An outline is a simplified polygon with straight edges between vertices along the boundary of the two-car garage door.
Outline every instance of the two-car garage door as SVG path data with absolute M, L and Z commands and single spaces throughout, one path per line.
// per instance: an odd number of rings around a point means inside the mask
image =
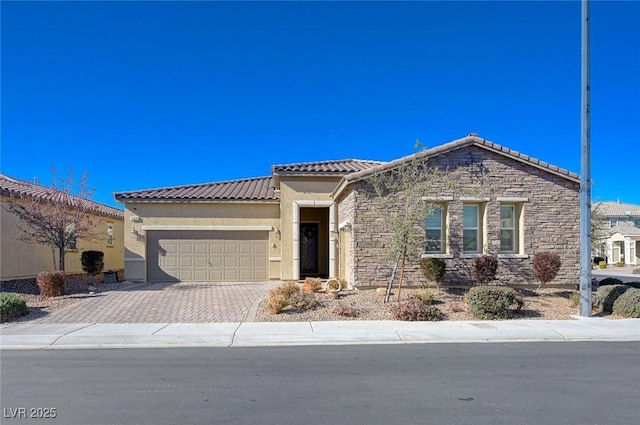
M 147 249 L 147 280 L 151 282 L 166 281 L 225 281 L 229 282 L 252 281 L 268 281 L 268 232 L 254 231 L 228 231 L 158 230 L 148 232 Z

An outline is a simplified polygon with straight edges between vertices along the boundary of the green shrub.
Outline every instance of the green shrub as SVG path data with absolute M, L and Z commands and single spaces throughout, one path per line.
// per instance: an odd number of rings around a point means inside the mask
M 498 266 L 498 259 L 494 256 L 483 256 L 474 259 L 471 268 L 471 276 L 475 282 L 481 285 L 485 285 L 491 281 L 495 280 Z
M 625 265 L 626 264 L 622 261 L 619 261 L 615 263 L 615 266 L 618 267 L 624 267 Z
M 51 272 L 42 272 L 37 275 L 36 280 L 38 286 L 40 290 L 41 295 L 48 297 L 60 296 L 64 290 L 65 284 L 65 275 L 64 271 L 53 271 Z
M 613 305 L 612 313 L 617 315 L 632 318 L 640 318 L 640 289 L 634 288 L 630 288 L 617 298 Z
M 92 276 L 99 275 L 97 274 L 101 273 L 104 267 L 104 253 L 100 251 L 95 251 L 90 250 L 86 251 L 82 251 L 81 258 L 82 269 L 87 273 Z
M 600 256 L 595 256 L 593 260 L 593 261 L 595 265 L 599 265 L 600 262 L 605 261 L 605 258 Z
M 622 284 L 616 285 L 608 285 L 603 287 L 599 287 L 596 293 L 596 304 L 603 312 L 608 313 L 612 312 L 614 302 L 618 299 L 619 296 L 629 289 L 629 287 Z
M 427 258 L 421 260 L 420 265 L 423 273 L 427 280 L 435 283 L 438 288 L 442 281 L 446 273 L 446 263 L 443 259 L 437 258 Z
M 389 307 L 389 311 L 396 320 L 411 321 L 437 321 L 442 319 L 442 314 L 436 307 L 423 303 L 420 299 L 415 296 L 410 296 L 407 300 L 395 303 Z
M 0 322 L 4 322 L 9 321 L 21 316 L 28 314 L 28 310 L 24 299 L 17 295 L 8 293 L 0 293 Z
M 472 287 L 464 298 L 468 304 L 471 312 L 477 319 L 488 319 L 492 320 L 501 319 L 510 319 L 516 311 L 520 310 L 523 304 L 521 297 L 511 288 L 501 287 Z
M 599 268 L 601 269 L 605 269 L 607 268 L 607 264 L 606 261 L 601 261 L 599 264 Z
M 415 296 L 426 305 L 432 305 L 435 299 L 436 294 L 432 290 L 428 289 L 421 288 L 416 290 Z
M 598 282 L 600 287 L 604 286 L 613 285 L 618 285 L 623 283 L 620 279 L 608 277 Z
M 532 262 L 533 270 L 533 274 L 536 279 L 540 281 L 539 289 L 544 284 L 553 280 L 557 275 L 561 267 L 561 260 L 558 254 L 551 252 L 540 252 L 535 254 Z

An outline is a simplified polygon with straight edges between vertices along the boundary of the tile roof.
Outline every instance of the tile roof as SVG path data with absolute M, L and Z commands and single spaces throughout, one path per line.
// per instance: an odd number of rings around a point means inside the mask
M 615 226 L 608 230 L 607 234 L 612 235 L 616 233 L 620 233 L 625 236 L 640 236 L 640 227 L 634 225 L 634 221 L 626 221 L 622 222 L 619 222 L 617 226 Z
M 117 201 L 173 201 L 177 200 L 190 201 L 274 201 L 279 199 L 279 195 L 275 190 L 273 177 L 258 177 L 252 178 L 217 182 L 201 184 L 196 184 L 116 193 L 114 195 Z
M 0 174 L 0 191 L 3 195 L 24 198 L 34 198 L 44 201 L 57 203 L 62 202 L 72 206 L 85 208 L 87 211 L 101 215 L 124 219 L 124 211 L 103 204 L 78 197 L 65 192 L 38 185 L 22 180 L 15 179 L 5 175 Z
M 640 205 L 628 204 L 629 203 L 612 202 L 605 201 L 601 202 L 598 202 L 593 205 L 593 209 L 598 212 L 599 215 L 606 217 L 640 217 Z
M 346 159 L 342 160 L 336 160 L 313 162 L 297 163 L 272 166 L 273 174 L 324 174 L 333 175 L 346 174 L 361 171 L 377 165 L 384 164 L 378 161 L 351 159 Z
M 528 164 L 574 181 L 579 182 L 579 175 L 569 171 L 531 157 L 516 151 L 507 148 L 482 138 L 472 133 L 471 135 L 449 142 L 445 144 L 424 150 L 417 153 L 371 167 L 364 170 L 349 174 L 344 177 L 344 181 L 334 194 L 339 193 L 346 184 L 366 178 L 378 172 L 392 169 L 396 167 L 417 159 L 433 157 L 469 146 L 473 145 L 496 152 L 500 154 Z

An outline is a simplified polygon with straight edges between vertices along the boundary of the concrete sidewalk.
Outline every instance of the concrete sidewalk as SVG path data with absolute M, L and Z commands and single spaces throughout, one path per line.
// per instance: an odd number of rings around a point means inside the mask
M 149 323 L 127 324 L 118 323 L 28 324 L 7 324 L 0 326 L 0 349 L 87 348 L 117 347 L 215 346 L 220 347 L 339 344 L 428 343 L 477 342 L 589 341 L 640 341 L 640 319 L 629 319 L 577 318 L 577 320 L 559 320 L 553 321 L 533 320 L 438 322 L 363 321 L 304 322 L 282 323 Z

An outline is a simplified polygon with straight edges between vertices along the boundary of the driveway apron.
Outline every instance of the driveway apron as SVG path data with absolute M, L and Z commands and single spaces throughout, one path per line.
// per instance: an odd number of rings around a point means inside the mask
M 117 290 L 99 293 L 56 311 L 45 317 L 35 320 L 30 323 L 174 323 L 249 322 L 254 320 L 260 301 L 267 297 L 269 289 L 275 287 L 278 283 L 268 282 L 216 283 L 187 282 L 159 283 L 137 284 Z

